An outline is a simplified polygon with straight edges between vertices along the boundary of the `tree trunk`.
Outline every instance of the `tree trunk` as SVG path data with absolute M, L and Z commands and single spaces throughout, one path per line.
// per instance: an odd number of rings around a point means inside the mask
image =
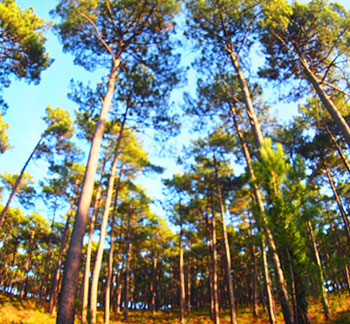
M 330 184 L 339 209 L 343 220 L 345 231 L 347 235 L 348 241 L 350 244 L 350 225 L 347 214 L 346 213 L 342 203 L 336 189 L 332 176 L 325 160 L 323 160 L 323 162 L 328 179 Z
M 68 213 L 66 222 L 61 241 L 60 249 L 58 258 L 55 272 L 53 278 L 52 286 L 50 296 L 48 311 L 51 315 L 54 315 L 56 309 L 57 303 L 58 287 L 60 276 L 61 270 L 61 266 L 64 252 L 66 248 L 66 245 L 68 237 L 70 222 L 73 211 L 75 207 L 73 203 Z
M 119 174 L 117 187 L 116 189 L 115 198 L 112 216 L 111 232 L 110 243 L 110 251 L 108 261 L 108 272 L 106 282 L 105 304 L 104 323 L 105 324 L 109 324 L 110 310 L 110 301 L 112 281 L 113 272 L 113 268 L 114 246 L 114 237 L 115 223 L 116 211 L 118 200 L 120 186 L 121 182 L 121 178 L 123 170 L 123 166 L 121 166 Z
M 250 218 L 249 224 L 250 222 L 250 225 L 251 251 L 253 262 L 253 272 L 252 276 L 253 276 L 252 280 L 253 284 L 253 293 L 252 291 L 253 297 L 253 315 L 254 317 L 258 317 L 259 313 L 258 308 L 258 303 L 257 296 L 258 298 L 257 287 L 257 269 L 256 254 L 255 245 L 254 241 L 252 223 Z
M 110 208 L 112 201 L 113 190 L 114 188 L 115 171 L 117 164 L 119 155 L 119 151 L 116 151 L 114 160 L 111 169 L 111 174 L 109 180 L 106 201 L 103 215 L 102 220 L 100 232 L 100 238 L 97 250 L 97 253 L 94 268 L 92 279 L 91 288 L 91 296 L 90 294 L 91 302 L 90 306 L 91 314 L 91 324 L 96 324 L 97 300 L 98 288 L 98 284 L 100 272 L 102 261 L 104 244 L 105 240 L 106 232 L 108 221 Z
M 313 228 L 311 223 L 308 219 L 307 224 L 307 228 L 311 242 L 312 246 L 312 252 L 313 252 L 316 263 L 317 269 L 317 273 L 319 289 L 319 293 L 321 300 L 321 301 L 325 316 L 325 320 L 328 320 L 330 316 L 328 300 L 327 295 L 325 291 L 324 284 L 324 277 L 323 273 L 322 266 L 318 250 L 313 231 Z
M 2 211 L 0 215 L 0 230 L 1 228 L 1 227 L 7 212 L 9 208 L 11 202 L 19 186 L 20 182 L 21 181 L 26 168 L 33 157 L 41 142 L 44 138 L 46 134 L 44 134 L 39 140 L 29 157 L 25 163 L 19 175 L 16 180 L 6 204 Z
M 185 322 L 185 286 L 184 271 L 183 266 L 184 268 L 183 255 L 183 234 L 182 221 L 180 221 L 180 240 L 179 245 L 180 243 L 179 256 L 179 270 L 180 290 L 180 324 L 184 324 Z M 180 218 L 182 217 L 180 214 Z
M 206 235 L 207 257 L 207 263 L 208 275 L 210 294 L 210 312 L 211 318 L 214 323 L 215 324 L 220 324 L 219 319 L 219 314 L 216 315 L 215 306 L 214 307 L 215 304 L 213 276 L 213 270 L 210 258 L 210 255 L 212 255 L 214 260 L 214 255 L 212 251 L 213 251 L 213 242 L 212 235 L 210 235 L 209 218 L 209 214 L 205 211 L 206 217 L 205 215 L 206 229 Z M 217 288 L 217 281 L 216 283 L 216 290 Z
M 26 291 L 27 291 L 28 279 L 28 275 L 30 267 L 32 260 L 32 256 L 34 241 L 35 233 L 34 228 L 31 232 L 31 236 L 30 238 L 28 250 L 27 254 L 27 258 L 24 269 L 25 277 L 25 281 L 22 283 L 20 293 L 20 298 L 21 300 L 24 296 Z
M 102 189 L 102 183 L 105 173 L 105 167 L 107 160 L 107 155 L 109 148 L 111 144 L 111 140 L 110 140 L 104 154 L 104 158 L 103 163 L 101 175 L 98 186 L 96 191 L 95 200 L 93 208 L 93 211 L 90 222 L 90 228 L 88 241 L 86 255 L 86 259 L 83 280 L 82 307 L 81 324 L 87 324 L 87 312 L 89 293 L 89 288 L 90 272 L 91 264 L 92 242 L 93 244 L 92 238 L 94 233 L 95 227 L 96 218 L 101 197 Z
M 131 205 L 128 216 L 127 235 L 127 245 L 125 267 L 126 265 L 125 282 L 125 288 L 124 309 L 124 320 L 127 321 L 129 320 L 129 302 L 130 282 L 130 262 L 132 246 L 131 235 L 131 220 L 132 214 Z
M 103 136 L 106 121 L 108 113 L 112 100 L 115 87 L 115 82 L 120 62 L 120 56 L 115 62 L 114 61 L 109 79 L 107 92 L 104 98 L 99 118 L 93 138 L 90 151 L 83 183 L 77 212 L 65 265 L 61 291 L 60 293 L 58 314 L 56 324 L 74 324 L 75 310 L 75 306 L 74 302 L 76 295 L 78 286 L 79 272 L 82 253 L 82 243 L 86 228 L 87 219 L 92 197 L 94 182 L 98 164 L 99 154 Z
M 212 242 L 213 264 L 213 280 L 214 302 L 214 324 L 220 324 L 220 308 L 218 288 L 218 277 L 217 256 L 217 248 L 216 227 L 216 215 L 213 204 L 213 200 L 211 196 L 212 212 Z
M 225 210 L 221 192 L 221 187 L 219 182 L 217 166 L 215 157 L 214 155 L 215 174 L 215 178 L 217 189 L 217 193 L 219 201 L 220 209 L 222 224 L 224 240 L 225 255 L 226 267 L 227 283 L 230 305 L 230 310 L 231 324 L 236 324 L 237 322 L 236 318 L 235 303 L 233 286 L 231 274 L 231 261 L 230 248 L 229 244 L 226 224 L 225 217 Z
M 272 252 L 273 259 L 276 271 L 278 287 L 279 287 L 279 299 L 282 307 L 282 311 L 284 318 L 286 324 L 293 324 L 293 319 L 291 307 L 289 300 L 285 281 L 284 276 L 279 257 L 277 253 L 276 245 L 272 234 L 270 230 L 268 220 L 265 214 L 265 209 L 260 191 L 256 183 L 256 179 L 255 172 L 253 168 L 249 151 L 238 125 L 235 108 L 232 106 L 230 106 L 236 130 L 239 136 L 242 148 L 245 158 L 250 175 L 253 183 L 252 187 L 258 208 L 261 214 L 261 218 L 267 238 L 269 246 Z M 271 312 L 274 309 L 272 300 L 268 300 L 269 305 L 268 308 Z M 276 320 L 276 316 L 271 314 L 270 317 L 270 321 Z M 257 142 L 256 144 L 259 148 L 264 144 L 261 142 Z M 272 296 L 272 292 L 267 292 L 267 297 Z M 252 128 L 255 128 L 259 125 L 255 124 L 251 124 Z M 267 290 L 271 286 L 266 282 Z M 267 276 L 265 275 L 265 280 L 268 280 Z M 267 264 L 266 267 L 267 270 Z
M 151 301 L 152 313 L 155 314 L 156 310 L 156 284 L 157 272 L 158 256 L 156 248 L 154 250 L 154 254 L 152 272 L 152 277 L 151 296 Z
M 333 120 L 342 134 L 343 134 L 344 138 L 350 148 L 350 128 L 346 121 L 339 111 L 335 104 L 325 91 L 322 86 L 322 82 L 319 80 L 317 78 L 306 62 L 299 56 L 300 61 L 307 79 L 309 83 L 313 86 L 322 103 L 325 107 L 331 116 Z
M 270 323 L 271 324 L 276 324 L 277 320 L 276 317 L 276 313 L 275 304 L 272 292 L 272 286 L 271 279 L 269 274 L 268 265 L 267 255 L 266 251 L 265 236 L 263 233 L 262 235 L 261 241 L 262 245 L 262 254 L 264 273 L 266 289 L 268 305 L 267 304 Z

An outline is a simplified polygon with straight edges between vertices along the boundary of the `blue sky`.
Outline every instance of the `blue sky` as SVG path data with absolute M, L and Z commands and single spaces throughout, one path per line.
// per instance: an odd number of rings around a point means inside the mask
M 69 54 L 64 54 L 57 38 L 52 31 L 48 31 L 46 47 L 55 60 L 51 67 L 42 73 L 40 85 L 31 85 L 18 81 L 13 81 L 10 88 L 4 90 L 4 97 L 8 104 L 9 108 L 4 118 L 10 125 L 8 132 L 10 143 L 13 147 L 4 154 L 0 155 L 0 172 L 18 173 L 27 159 L 44 129 L 45 125 L 41 118 L 44 116 L 45 108 L 49 105 L 69 110 L 73 114 L 76 105 L 66 98 L 71 78 L 86 81 L 90 80 L 92 85 L 103 77 L 104 71 L 100 69 L 92 73 L 86 71 L 82 68 L 73 64 L 73 57 Z M 32 6 L 40 17 L 50 20 L 49 12 L 58 2 L 50 0 L 18 0 L 17 2 L 23 9 Z M 158 147 L 145 138 L 145 150 L 149 152 L 153 162 L 168 167 L 164 177 L 171 177 L 172 173 L 178 169 L 173 159 L 158 159 L 157 154 Z M 159 177 L 140 180 L 148 189 L 149 195 L 153 198 L 161 198 L 162 189 Z M 35 182 L 45 175 L 45 167 L 39 162 L 32 161 L 26 172 L 33 174 Z M 183 135 L 178 141 L 178 154 L 188 135 Z M 350 0 L 342 0 L 341 3 L 349 10 Z M 176 93 L 175 99 L 181 97 L 181 93 Z M 186 89 L 193 90 L 193 84 Z

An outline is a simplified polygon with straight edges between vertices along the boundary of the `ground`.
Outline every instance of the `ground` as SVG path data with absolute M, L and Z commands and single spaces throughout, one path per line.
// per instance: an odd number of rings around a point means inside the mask
M 38 303 L 34 300 L 30 299 L 25 299 L 21 300 L 15 297 L 5 294 L 0 294 L 0 324 L 55 324 L 55 318 L 47 313 L 45 303 Z M 130 311 L 130 315 L 129 324 L 179 324 L 178 313 L 169 311 L 162 311 L 152 315 L 151 311 Z M 330 302 L 330 309 L 332 313 L 332 317 L 326 324 L 350 324 L 350 298 L 346 293 L 346 296 L 329 296 Z M 261 315 L 257 318 L 253 318 L 250 308 L 239 308 L 237 311 L 237 322 L 240 324 L 267 324 L 269 323 L 267 314 L 260 310 Z M 191 314 L 186 316 L 186 324 L 208 324 L 212 323 L 209 318 L 208 313 L 203 311 L 199 312 L 193 311 Z M 313 301 L 310 308 L 310 319 L 312 324 L 321 324 L 326 322 L 322 313 L 322 308 L 319 302 Z M 124 323 L 122 314 L 117 316 L 113 315 L 110 324 L 119 324 Z M 230 323 L 228 314 L 223 313 L 221 317 L 221 323 L 226 324 Z M 98 323 L 103 323 L 103 315 L 101 311 L 98 317 Z M 278 324 L 283 324 L 283 317 L 278 313 Z M 81 322 L 77 319 L 76 323 Z

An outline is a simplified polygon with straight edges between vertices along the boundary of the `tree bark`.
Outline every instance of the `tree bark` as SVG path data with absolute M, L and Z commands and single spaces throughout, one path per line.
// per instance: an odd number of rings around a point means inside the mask
M 130 285 L 130 262 L 132 246 L 131 235 L 131 227 L 132 209 L 131 211 L 132 206 L 130 206 L 129 214 L 128 215 L 127 236 L 127 245 L 125 267 L 126 267 L 125 280 L 125 288 L 124 309 L 124 320 L 127 321 L 129 320 L 129 305 Z
M 61 266 L 64 252 L 66 248 L 66 245 L 68 237 L 70 222 L 74 208 L 75 208 L 74 204 L 73 203 L 68 213 L 66 222 L 61 241 L 60 249 L 56 267 L 55 273 L 54 273 L 52 285 L 48 310 L 51 315 L 54 315 L 56 309 L 57 303 L 58 287 L 60 276 L 61 270 Z
M 108 261 L 108 272 L 106 280 L 105 306 L 104 320 L 104 324 L 109 324 L 110 310 L 110 301 L 112 281 L 113 271 L 114 246 L 114 237 L 115 223 L 116 211 L 118 200 L 120 186 L 121 182 L 121 178 L 123 170 L 123 166 L 121 166 L 119 174 L 117 187 L 116 189 L 115 198 L 112 217 L 113 217 L 111 227 L 110 245 L 110 249 Z
M 120 57 L 114 63 L 109 78 L 107 93 L 104 98 L 99 118 L 93 138 L 90 151 L 83 183 L 77 212 L 65 265 L 61 291 L 59 301 L 59 306 L 56 324 L 74 324 L 75 310 L 74 302 L 76 295 L 78 286 L 79 272 L 81 262 L 83 237 L 85 233 L 88 214 L 91 202 L 95 178 L 98 162 L 100 149 L 104 132 L 105 125 L 112 99 L 115 87 L 115 82 L 120 62 Z
M 92 237 L 94 233 L 95 227 L 96 218 L 101 197 L 102 189 L 102 183 L 105 173 L 105 167 L 107 160 L 107 154 L 109 150 L 111 144 L 110 140 L 105 151 L 101 175 L 98 186 L 96 192 L 94 205 L 92 214 L 90 222 L 90 228 L 88 241 L 86 255 L 86 259 L 83 280 L 83 288 L 82 307 L 81 324 L 87 324 L 87 312 L 89 293 L 89 286 L 91 262 L 92 246 L 93 240 L 92 242 Z
M 350 128 L 346 121 L 339 111 L 335 104 L 325 91 L 322 86 L 322 82 L 320 81 L 309 67 L 307 63 L 303 60 L 301 56 L 298 57 L 300 61 L 307 79 L 309 83 L 313 86 L 322 103 L 325 107 L 331 116 L 333 120 L 342 134 L 343 134 L 344 138 L 350 148 Z
M 341 214 L 344 225 L 345 231 L 347 235 L 348 241 L 350 244 L 350 224 L 349 220 L 342 203 L 338 194 L 334 183 L 333 178 L 329 169 L 326 161 L 324 159 L 323 162 L 327 176 L 329 180 L 330 185 L 337 203 L 339 209 Z
M 252 187 L 257 205 L 261 215 L 261 218 L 270 248 L 271 249 L 277 277 L 277 281 L 279 289 L 279 299 L 282 307 L 282 311 L 284 318 L 286 324 L 293 324 L 293 318 L 292 311 L 288 296 L 286 285 L 282 268 L 274 239 L 269 226 L 268 220 L 265 214 L 265 209 L 260 191 L 256 183 L 256 178 L 249 151 L 239 127 L 236 117 L 235 107 L 230 106 L 236 130 L 239 137 L 249 172 L 253 183 Z M 273 300 L 268 300 L 269 305 L 268 308 L 271 313 L 270 316 L 271 323 L 276 320 L 276 315 L 271 312 L 274 311 Z M 268 291 L 267 294 L 268 298 L 272 297 L 272 293 Z M 259 148 L 264 144 L 256 142 L 256 144 Z M 266 283 L 267 290 L 271 286 L 267 281 Z M 265 273 L 265 280 L 268 280 L 268 273 Z M 259 126 L 256 124 L 251 124 L 253 128 Z M 267 270 L 267 265 L 263 267 Z M 263 260 L 265 262 L 264 257 Z
M 224 241 L 225 255 L 226 267 L 227 283 L 230 305 L 230 310 L 231 324 L 235 324 L 237 323 L 235 307 L 235 300 L 232 280 L 231 273 L 231 261 L 230 248 L 228 238 L 226 222 L 225 217 L 225 209 L 222 197 L 221 191 L 221 187 L 219 181 L 217 165 L 216 160 L 214 155 L 215 178 L 216 185 L 217 189 L 217 193 L 219 201 L 221 217 L 223 231 Z
M 183 252 L 183 232 L 182 221 L 180 221 L 180 240 L 179 245 L 180 243 L 179 260 L 179 270 L 180 290 L 180 324 L 184 324 L 185 322 L 185 285 L 184 272 L 183 267 L 184 269 Z M 182 217 L 180 214 L 180 218 Z
M 217 248 L 216 227 L 216 214 L 214 208 L 212 196 L 211 197 L 212 221 L 212 244 L 213 266 L 213 281 L 214 303 L 214 324 L 220 324 L 220 305 L 219 300 L 218 285 L 219 287 L 218 281 L 218 277 L 217 256 Z
M 115 174 L 117 165 L 119 159 L 120 147 L 124 127 L 128 110 L 126 110 L 122 124 L 120 130 L 114 154 L 114 159 L 111 168 L 111 172 L 108 185 L 106 200 L 105 205 L 100 231 L 100 236 L 94 268 L 92 279 L 90 296 L 91 300 L 90 304 L 91 318 L 91 324 L 96 324 L 97 300 L 98 288 L 98 284 L 100 272 L 102 261 L 104 245 L 106 235 L 106 231 L 109 217 L 110 209 L 114 187 Z M 115 193 L 118 195 L 118 192 Z
M 323 309 L 324 310 L 325 320 L 328 320 L 330 316 L 329 306 L 328 301 L 327 295 L 325 291 L 324 284 L 324 278 L 321 261 L 318 250 L 314 235 L 313 228 L 311 222 L 308 220 L 306 223 L 309 236 L 311 241 L 312 249 L 316 263 L 317 269 L 318 282 L 319 288 L 319 292 Z

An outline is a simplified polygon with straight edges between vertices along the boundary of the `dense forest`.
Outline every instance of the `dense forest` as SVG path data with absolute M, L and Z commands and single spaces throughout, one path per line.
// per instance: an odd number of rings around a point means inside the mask
M 201 311 L 209 321 L 200 323 L 240 323 L 238 311 L 249 308 L 252 321 L 266 316 L 266 323 L 312 324 L 311 305 L 319 305 L 318 323 L 332 319 L 336 310 L 330 306 L 329 298 L 350 299 L 350 202 L 349 198 L 350 182 L 350 14 L 341 4 L 315 0 L 304 3 L 281 0 L 59 0 L 50 12 L 53 22 L 44 21 L 31 9 L 23 9 L 13 0 L 0 0 L 0 153 L 5 159 L 11 144 L 5 115 L 8 110 L 22 108 L 8 106 L 5 94 L 14 79 L 39 84 L 41 74 L 52 65 L 54 57 L 45 48 L 47 29 L 52 28 L 64 51 L 92 75 L 99 68 L 105 76 L 97 83 L 73 81 L 66 95 L 76 106 L 75 112 L 48 106 L 42 119 L 46 127 L 18 174 L 0 174 L 0 291 L 3 295 L 42 302 L 59 324 L 88 323 L 110 323 L 115 316 L 126 323 L 135 310 L 153 314 L 171 312 L 176 314 L 176 323 L 191 323 L 191 313 Z M 184 144 L 180 154 L 171 156 L 182 171 L 162 180 L 164 198 L 160 215 L 154 212 L 155 199 L 137 181 L 140 176 L 157 177 L 165 171 L 143 144 L 143 137 L 149 135 L 170 155 L 169 141 L 176 139 Z M 282 123 L 271 111 L 272 102 L 299 110 L 287 123 Z M 36 161 L 45 167 L 42 179 L 35 182 L 27 167 Z M 190 58 L 181 55 L 184 45 L 191 50 Z M 39 206 L 39 200 L 45 200 L 46 215 Z M 188 88 L 188 78 L 192 91 L 178 91 Z M 174 91 L 184 94 L 174 99 Z M 189 133 L 192 141 L 184 140 Z

